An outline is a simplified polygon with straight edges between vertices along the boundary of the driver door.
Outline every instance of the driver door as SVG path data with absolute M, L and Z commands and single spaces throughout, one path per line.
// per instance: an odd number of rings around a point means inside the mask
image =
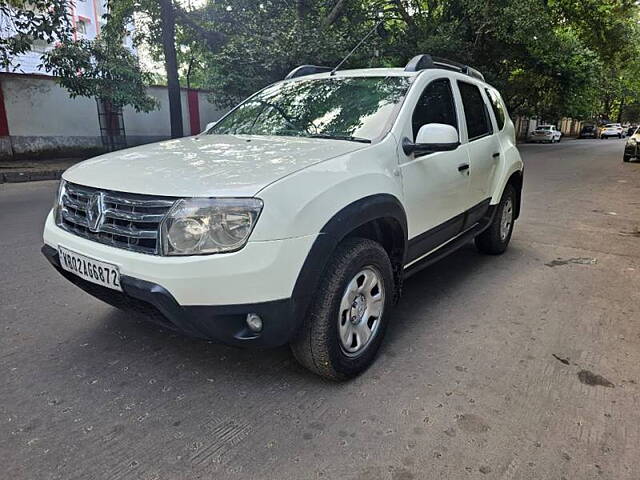
M 467 208 L 469 181 L 469 160 L 465 149 L 459 148 L 453 151 L 437 152 L 419 156 L 415 154 L 405 157 L 400 166 L 402 176 L 409 233 L 408 263 L 428 253 L 460 233 L 463 225 L 464 213 Z M 431 123 L 440 123 L 454 126 L 459 131 L 459 120 L 450 78 L 444 77 L 430 81 L 423 91 L 414 108 L 411 123 L 405 129 L 413 142 L 421 126 Z

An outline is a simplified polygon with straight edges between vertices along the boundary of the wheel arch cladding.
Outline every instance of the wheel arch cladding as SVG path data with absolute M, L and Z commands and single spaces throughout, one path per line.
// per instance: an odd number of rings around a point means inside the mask
M 376 194 L 358 200 L 346 206 L 339 211 L 324 225 L 307 255 L 295 284 L 292 296 L 295 312 L 299 323 L 307 308 L 333 252 L 340 242 L 347 238 L 358 237 L 366 238 L 379 242 L 388 253 L 394 268 L 397 295 L 399 295 L 402 271 L 407 245 L 407 219 L 403 206 L 395 196 L 388 194 Z
M 514 219 L 519 218 L 521 209 L 522 194 L 523 184 L 523 171 L 516 171 L 510 176 L 505 185 L 512 185 L 516 193 L 516 198 L 514 215 Z

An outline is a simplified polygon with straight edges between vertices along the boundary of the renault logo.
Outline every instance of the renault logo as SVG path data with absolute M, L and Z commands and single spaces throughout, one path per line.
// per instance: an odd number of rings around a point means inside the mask
M 87 221 L 87 225 L 90 231 L 94 233 L 98 232 L 104 220 L 104 208 L 103 193 L 99 192 L 92 195 L 87 203 L 86 215 Z

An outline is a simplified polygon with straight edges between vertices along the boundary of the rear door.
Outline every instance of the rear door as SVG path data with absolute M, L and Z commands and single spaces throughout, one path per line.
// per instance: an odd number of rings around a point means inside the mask
M 470 226 L 483 216 L 489 204 L 492 195 L 491 186 L 502 154 L 502 150 L 499 139 L 496 133 L 497 127 L 493 124 L 489 111 L 489 103 L 485 92 L 477 84 L 458 79 L 457 85 L 462 105 L 464 110 L 466 142 L 463 146 L 468 154 L 470 166 L 470 182 L 468 194 L 469 214 L 466 225 Z

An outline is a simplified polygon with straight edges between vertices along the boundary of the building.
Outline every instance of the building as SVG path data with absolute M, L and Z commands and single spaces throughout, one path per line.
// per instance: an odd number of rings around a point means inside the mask
M 69 13 L 70 19 L 75 31 L 73 34 L 74 40 L 86 39 L 89 40 L 95 39 L 99 34 L 104 21 L 102 17 L 106 11 L 107 5 L 106 0 L 75 0 L 70 2 Z M 37 39 L 33 44 L 31 51 L 23 55 L 15 56 L 14 63 L 18 68 L 8 68 L 9 72 L 31 74 L 35 73 L 48 75 L 46 71 L 38 68 L 41 62 L 41 56 L 53 47 L 53 45 Z M 134 48 L 130 34 L 125 40 L 125 43 L 133 52 Z M 8 22 L 3 22 L 7 31 Z M 128 30 L 133 31 L 133 26 Z M 7 32 L 3 32 L 6 36 Z

